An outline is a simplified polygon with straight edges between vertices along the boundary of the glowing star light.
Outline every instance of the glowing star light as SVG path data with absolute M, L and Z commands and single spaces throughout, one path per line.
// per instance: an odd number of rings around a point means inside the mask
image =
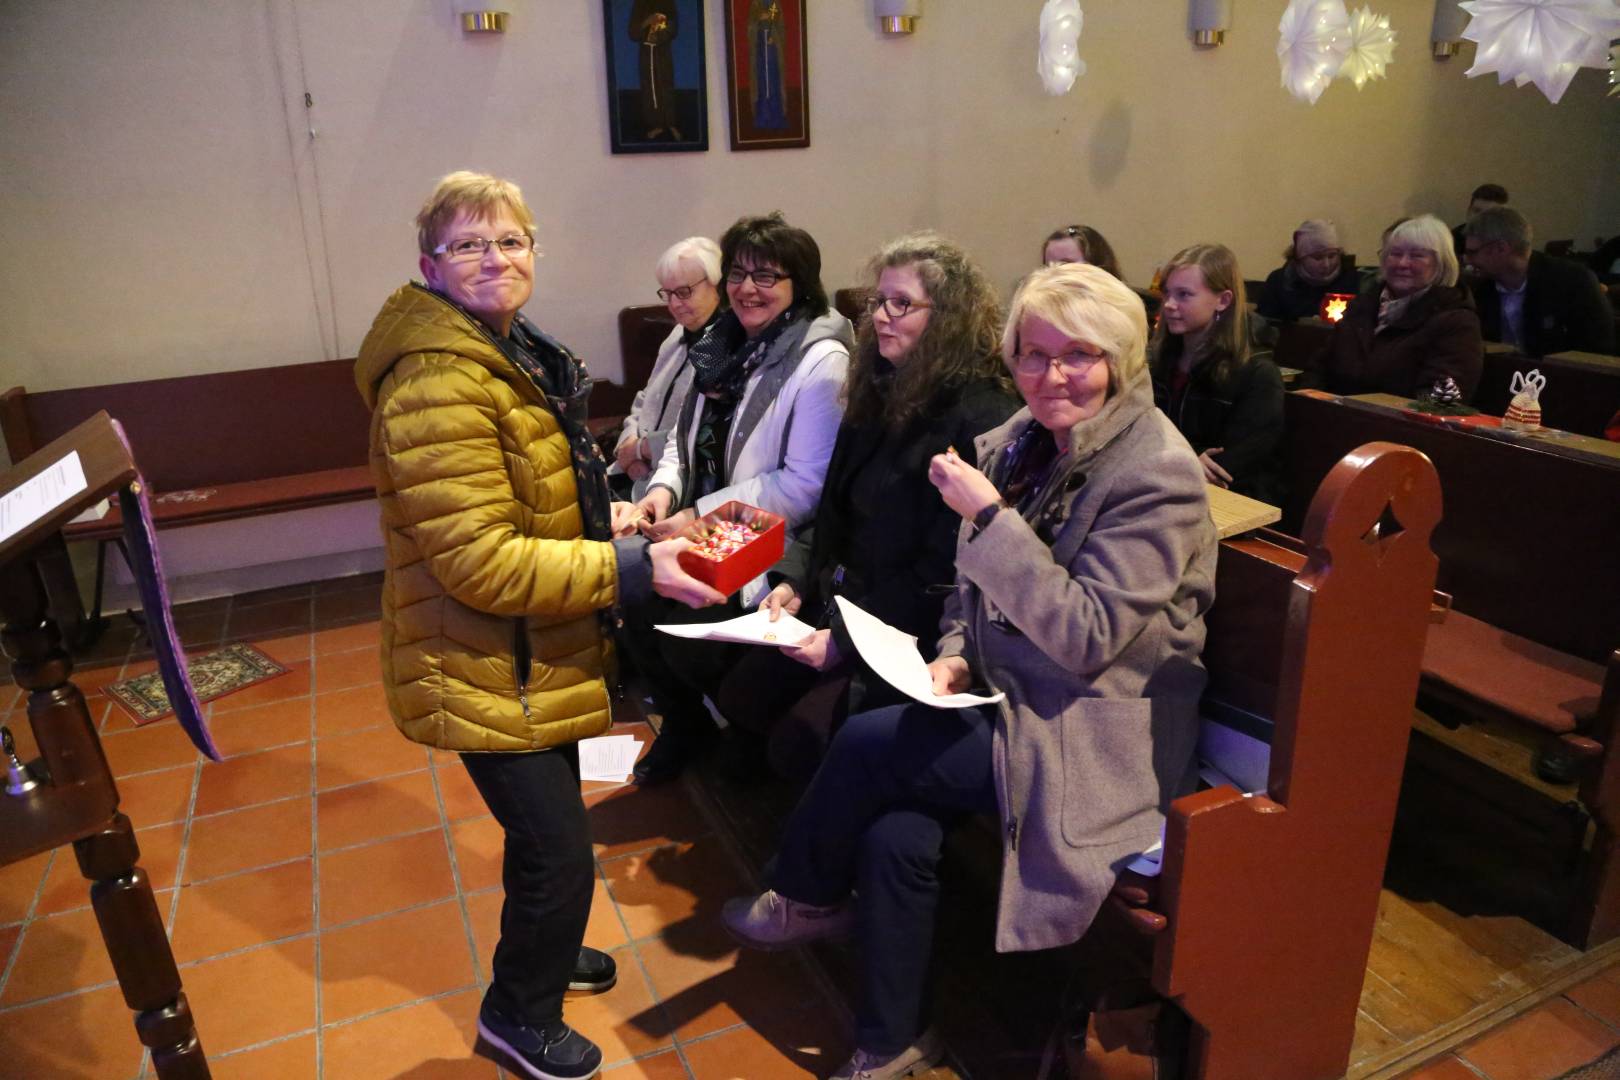
M 1069 90 L 1077 77 L 1085 73 L 1086 65 L 1078 56 L 1078 43 L 1083 23 L 1083 14 L 1078 0 L 1047 0 L 1040 13 L 1039 30 L 1040 37 L 1037 70 L 1047 93 L 1059 96 Z
M 1620 6 L 1613 0 L 1466 0 L 1458 5 L 1473 16 L 1461 36 L 1478 43 L 1475 62 L 1466 74 L 1471 77 L 1495 72 L 1501 84 L 1511 80 L 1520 88 L 1533 82 L 1554 104 L 1560 100 L 1579 66 L 1604 67 L 1609 61 L 1609 40 L 1620 35 Z
M 1351 14 L 1348 31 L 1349 50 L 1337 77 L 1351 79 L 1359 91 L 1367 81 L 1383 78 L 1388 64 L 1392 62 L 1396 34 L 1391 30 L 1388 16 L 1374 14 L 1368 7 L 1362 7 Z
M 1314 104 L 1342 66 L 1350 47 L 1349 17 L 1343 0 L 1290 0 L 1279 24 L 1280 35 L 1277 50 L 1281 68 L 1281 84 L 1297 99 Z

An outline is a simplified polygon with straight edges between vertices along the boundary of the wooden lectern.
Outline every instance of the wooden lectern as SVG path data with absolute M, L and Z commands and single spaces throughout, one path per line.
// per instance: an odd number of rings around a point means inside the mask
M 210 1075 L 148 877 L 137 864 L 139 852 L 130 820 L 118 810 L 119 796 L 83 696 L 69 678 L 73 667 L 51 613 L 38 562 L 64 524 L 87 508 L 139 479 L 126 443 L 103 411 L 0 476 L 0 500 L 76 453 L 87 486 L 37 516 L 13 510 L 0 549 L 0 635 L 17 684 L 28 691 L 28 719 L 42 758 L 29 766 L 40 784 L 21 794 L 0 794 L 0 865 L 6 865 L 72 842 L 82 874 L 90 880 L 93 908 L 126 1002 L 133 1011 L 139 1040 L 151 1051 L 154 1069 L 161 1080 L 206 1080 Z

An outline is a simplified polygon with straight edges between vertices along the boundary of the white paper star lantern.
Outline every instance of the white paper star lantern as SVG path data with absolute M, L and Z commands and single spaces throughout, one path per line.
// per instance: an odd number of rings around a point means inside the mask
M 1083 14 L 1078 0 L 1046 0 L 1041 12 L 1039 24 L 1040 36 L 1037 71 L 1048 94 L 1061 95 L 1070 89 L 1077 77 L 1085 73 L 1086 65 L 1078 56 L 1078 43 L 1083 23 Z
M 1280 35 L 1277 50 L 1281 68 L 1282 84 L 1297 99 L 1314 104 L 1343 64 L 1349 49 L 1349 17 L 1343 0 L 1290 0 L 1279 24 Z
M 1352 80 L 1358 92 L 1368 80 L 1383 78 L 1388 64 L 1392 62 L 1396 34 L 1391 30 L 1388 16 L 1375 14 L 1366 6 L 1351 13 L 1348 31 L 1349 50 L 1337 76 Z
M 1608 42 L 1620 33 L 1620 7 L 1612 0 L 1466 0 L 1458 5 L 1473 16 L 1462 36 L 1478 44 L 1475 63 L 1466 73 L 1470 77 L 1496 72 L 1501 84 L 1511 80 L 1520 87 L 1533 83 L 1554 103 L 1558 103 L 1579 66 L 1603 67 L 1608 61 Z

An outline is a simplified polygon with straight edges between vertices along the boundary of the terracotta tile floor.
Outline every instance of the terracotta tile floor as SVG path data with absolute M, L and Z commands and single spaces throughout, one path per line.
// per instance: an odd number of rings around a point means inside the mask
M 136 728 L 99 693 L 100 686 L 151 667 L 128 627 L 114 626 L 75 679 L 87 693 L 141 846 L 215 1077 L 225 1080 L 503 1077 L 502 1071 L 471 1054 L 473 1025 L 499 924 L 501 834 L 455 757 L 415 748 L 391 731 L 377 678 L 376 584 L 364 579 L 279 590 L 187 607 L 178 616 L 192 650 L 248 639 L 293 669 L 290 674 L 212 703 L 209 722 L 230 760 L 202 764 L 171 720 Z M 827 982 L 803 955 L 738 953 L 716 926 L 718 904 L 747 885 L 747 874 L 694 799 L 679 785 L 651 790 L 587 785 L 599 875 L 587 942 L 615 954 L 620 984 L 608 994 L 570 999 L 567 1017 L 604 1048 L 610 1080 L 764 1080 L 825 1075 L 848 1054 L 848 1020 Z M 62 849 L 0 870 L 0 1080 L 151 1076 L 102 946 L 71 851 Z M 1545 1080 L 1620 1043 L 1620 969 L 1615 967 L 1409 1075 L 1427 1080 Z M 27 752 L 33 749 L 19 694 L 0 684 L 0 711 Z M 647 738 L 646 725 L 622 726 Z
M 505 1076 L 471 1052 L 473 1024 L 499 925 L 501 835 L 455 755 L 431 754 L 391 730 L 378 681 L 375 583 L 297 587 L 178 611 L 192 651 L 226 642 L 249 640 L 294 670 L 206 707 L 226 762 L 200 762 L 171 718 L 137 729 L 99 693 L 100 686 L 151 667 L 123 627 L 115 626 L 74 678 L 88 696 L 142 849 L 215 1077 L 278 1080 Z M 569 999 L 567 1018 L 603 1047 L 612 1080 L 808 1076 L 827 1072 L 849 1052 L 842 1009 L 801 956 L 741 956 L 714 926 L 716 907 L 748 880 L 693 800 L 679 787 L 647 791 L 588 784 L 600 874 L 586 941 L 616 956 L 621 982 L 608 994 Z M 71 849 L 0 869 L 0 1080 L 152 1076 L 115 983 Z M 0 712 L 31 753 L 23 704 L 10 685 L 0 685 Z M 620 726 L 650 739 L 645 724 Z

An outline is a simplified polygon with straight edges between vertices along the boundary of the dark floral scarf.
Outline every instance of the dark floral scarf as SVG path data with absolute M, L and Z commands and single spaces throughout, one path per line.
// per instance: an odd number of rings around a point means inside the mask
M 749 375 L 767 355 L 770 345 L 799 317 L 801 306 L 795 305 L 788 308 L 757 336 L 749 340 L 734 311 L 728 310 L 706 328 L 701 338 L 688 351 L 688 359 L 694 369 L 694 387 L 709 398 L 735 401 L 741 397 Z

